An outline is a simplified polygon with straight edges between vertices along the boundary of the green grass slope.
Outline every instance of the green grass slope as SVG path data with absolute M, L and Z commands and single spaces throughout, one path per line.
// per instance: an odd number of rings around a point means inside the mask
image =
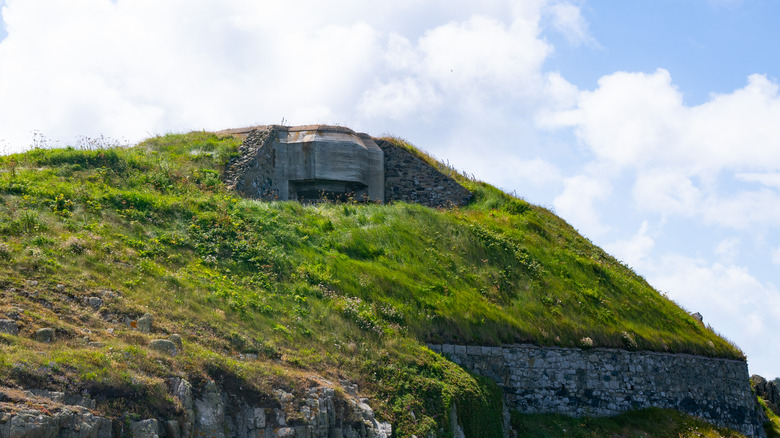
M 527 342 L 541 345 L 613 347 L 745 359 L 737 348 L 701 324 L 551 212 L 453 172 L 400 140 L 390 139 L 444 170 L 476 194 L 472 204 L 462 209 L 440 210 L 400 203 L 390 205 L 269 203 L 243 199 L 225 189 L 220 176 L 241 142 L 233 137 L 198 132 L 153 138 L 131 148 L 39 149 L 0 158 L 0 319 L 16 313 L 22 331 L 19 336 L 0 335 L 0 378 L 5 384 L 104 394 L 99 408 L 111 415 L 159 413 L 171 405 L 165 379 L 178 374 L 197 382 L 207 378 L 237 378 L 259 391 L 271 394 L 271 387 L 298 388 L 311 376 L 356 381 L 384 419 L 394 423 L 399 436 L 424 435 L 429 430 L 448 431 L 450 406 L 454 403 L 467 430 L 480 431 L 479 437 L 499 435 L 500 393 L 494 384 L 469 374 L 425 348 L 425 343 L 505 344 Z M 173 358 L 161 356 L 145 347 L 151 339 L 177 332 L 184 338 L 185 352 Z M 58 341 L 50 345 L 33 341 L 30 334 L 42 327 L 54 327 Z M 136 331 L 133 322 L 147 312 L 154 318 L 152 334 Z M 98 310 L 86 304 L 89 297 L 101 297 L 103 304 Z

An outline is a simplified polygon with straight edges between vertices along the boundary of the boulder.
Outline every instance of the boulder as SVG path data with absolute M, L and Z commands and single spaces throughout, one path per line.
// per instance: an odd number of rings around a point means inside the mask
M 151 314 L 147 313 L 137 320 L 137 329 L 144 333 L 150 333 L 152 328 L 153 318 Z
M 100 308 L 103 304 L 103 300 L 101 298 L 97 297 L 89 297 L 87 300 L 87 304 L 91 307 L 96 310 Z
M 165 339 L 158 339 L 152 340 L 149 344 L 149 348 L 164 354 L 171 356 L 175 356 L 179 353 L 175 343 L 169 340 Z
M 18 325 L 16 321 L 9 319 L 0 319 L 0 333 L 3 333 L 16 336 L 19 332 Z
M 43 328 L 36 331 L 33 335 L 33 339 L 39 342 L 46 343 L 50 343 L 54 342 L 55 338 L 55 333 L 54 329 L 50 328 Z
M 181 336 L 178 334 L 171 334 L 168 338 L 168 340 L 172 341 L 180 352 L 183 351 L 183 344 Z

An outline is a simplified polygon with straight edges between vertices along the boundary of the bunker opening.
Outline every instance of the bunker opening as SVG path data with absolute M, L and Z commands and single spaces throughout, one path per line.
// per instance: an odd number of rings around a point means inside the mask
M 326 201 L 335 202 L 368 202 L 370 199 L 367 185 L 361 182 L 317 179 L 310 179 L 306 180 L 293 180 L 289 181 L 289 198 L 297 200 L 304 203 L 314 203 Z

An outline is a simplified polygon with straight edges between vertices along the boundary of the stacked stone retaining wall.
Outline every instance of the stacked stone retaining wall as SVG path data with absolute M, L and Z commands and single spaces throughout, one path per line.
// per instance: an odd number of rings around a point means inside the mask
M 526 413 L 558 413 L 575 416 L 605 416 L 618 414 L 629 410 L 653 407 L 675 409 L 704 419 L 714 424 L 731 428 L 751 437 L 765 437 L 762 426 L 764 419 L 750 386 L 746 362 L 689 355 L 602 349 L 553 348 L 524 345 L 493 347 L 450 345 L 430 345 L 431 349 L 444 355 L 470 371 L 493 379 L 503 388 L 506 402 L 510 408 Z
M 272 145 L 273 141 L 272 129 L 263 127 L 262 129 L 254 129 L 249 132 L 239 150 L 239 155 L 228 164 L 225 176 L 226 185 L 247 197 L 257 199 L 278 200 L 278 194 L 272 187 L 273 166 L 275 158 Z
M 473 194 L 448 176 L 439 171 L 411 153 L 385 140 L 375 139 L 376 144 L 383 150 L 385 157 L 385 202 L 400 201 L 417 203 L 431 207 L 443 207 L 462 206 L 468 203 L 472 198 Z

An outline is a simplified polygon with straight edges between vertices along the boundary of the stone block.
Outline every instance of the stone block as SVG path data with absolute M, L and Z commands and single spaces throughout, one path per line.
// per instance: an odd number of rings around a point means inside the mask
M 466 350 L 467 354 L 472 355 L 482 355 L 482 347 L 480 346 L 474 346 L 470 345 L 466 347 Z

